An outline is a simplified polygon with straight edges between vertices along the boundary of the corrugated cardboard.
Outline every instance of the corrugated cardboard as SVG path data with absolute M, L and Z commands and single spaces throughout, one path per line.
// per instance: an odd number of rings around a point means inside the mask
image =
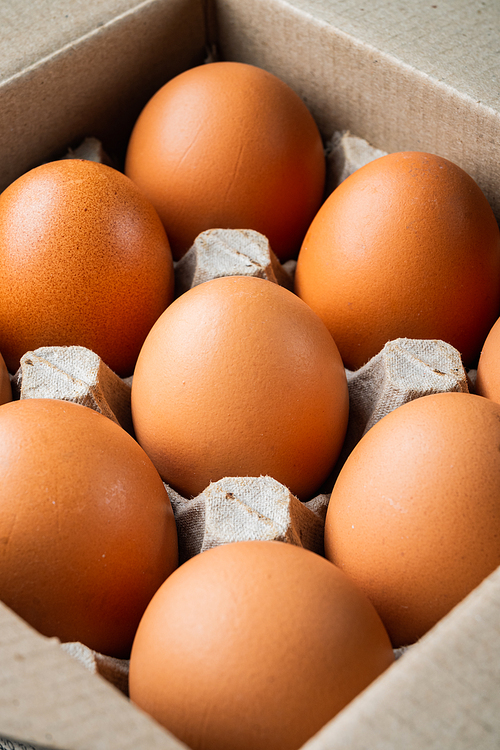
M 128 131 L 140 107 L 160 84 L 181 70 L 201 61 L 215 42 L 221 57 L 255 63 L 276 73 L 296 89 L 310 107 L 327 139 L 335 129 L 348 129 L 386 151 L 405 149 L 428 150 L 447 156 L 465 168 L 481 184 L 498 216 L 500 212 L 500 67 L 497 49 L 500 27 L 500 14 L 494 2 L 442 0 L 416 5 L 358 0 L 216 0 L 208 6 L 201 0 L 150 0 L 135 4 L 129 0 L 89 0 L 78 2 L 20 0 L 0 6 L 0 178 L 1 188 L 30 167 L 57 154 L 87 135 L 96 135 L 120 160 Z M 307 750 L 393 750 L 399 749 L 482 750 L 500 747 L 500 574 L 498 570 L 435 628 L 306 745 Z M 60 750 L 182 748 L 181 744 L 130 704 L 114 687 L 88 672 L 61 650 L 56 640 L 42 638 L 7 609 L 0 606 L 0 737 Z

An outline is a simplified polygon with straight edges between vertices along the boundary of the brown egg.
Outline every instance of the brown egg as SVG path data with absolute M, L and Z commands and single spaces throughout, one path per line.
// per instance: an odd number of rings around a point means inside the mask
M 10 378 L 9 373 L 5 364 L 4 358 L 0 354 L 0 405 L 12 401 L 12 390 Z
M 102 164 L 80 160 L 63 160 L 43 165 L 25 174 L 0 194 L 0 349 L 11 373 L 17 369 L 20 357 L 28 351 L 47 345 L 81 345 L 95 351 L 111 369 L 121 375 L 130 375 L 141 346 L 150 328 L 173 298 L 173 263 L 165 231 L 154 209 L 129 179 L 115 170 Z
M 139 356 L 132 385 L 132 415 L 137 438 L 152 460 L 164 480 L 186 497 L 198 494 L 212 482 L 227 476 L 250 476 L 269 475 L 286 485 L 300 498 L 309 498 L 330 472 L 342 447 L 348 419 L 348 394 L 346 376 L 336 345 L 322 322 L 307 305 L 289 291 L 269 281 L 252 277 L 225 277 L 203 283 L 182 295 L 162 315 L 149 334 Z
M 199 233 L 211 228 L 254 229 L 267 236 L 274 252 L 282 260 L 296 256 L 305 233 L 322 200 L 325 177 L 325 162 L 322 141 L 317 127 L 305 104 L 295 92 L 277 77 L 255 66 L 232 62 L 217 62 L 193 68 L 172 79 L 149 101 L 135 125 L 128 148 L 125 171 L 150 199 L 164 222 L 175 259 L 179 259 L 189 248 Z
M 324 321 L 331 333 L 348 368 L 357 369 L 379 352 L 388 341 L 401 337 L 444 340 L 459 350 L 466 364 L 474 364 L 487 333 L 500 313 L 500 234 L 492 211 L 484 195 L 473 179 L 457 166 L 442 157 L 418 152 L 402 152 L 382 157 L 357 170 L 334 191 L 321 208 L 310 227 L 299 254 L 295 280 L 295 291 Z
M 170 502 L 160 477 L 138 444 L 116 423 L 84 406 L 57 400 L 24 399 L 0 407 L 0 459 L 2 466 L 2 496 L 0 504 L 0 599 L 45 636 L 56 636 L 63 641 L 79 641 L 99 652 L 119 657 L 128 656 L 139 621 L 153 594 L 177 565 L 177 534 Z
M 368 595 L 381 617 L 395 646 L 407 645 L 421 637 L 500 564 L 500 406 L 476 395 L 460 393 L 442 393 L 423 397 L 399 407 L 379 421 L 359 442 L 345 463 L 332 492 L 325 525 L 325 549 L 327 557 L 341 568 Z
M 395 660 L 388 637 L 370 601 L 332 564 L 310 551 L 282 542 L 236 542 L 203 552 L 182 565 L 159 590 L 145 612 L 134 641 L 130 665 L 130 695 L 132 700 L 194 750 L 296 750 Z
M 484 343 L 480 356 L 477 368 L 477 374 L 475 386 L 475 392 L 480 395 L 490 399 L 500 404 L 500 318 L 492 327 Z

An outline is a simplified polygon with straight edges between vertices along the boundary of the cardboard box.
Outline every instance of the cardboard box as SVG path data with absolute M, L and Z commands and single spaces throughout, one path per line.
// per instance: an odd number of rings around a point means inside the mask
M 217 49 L 222 58 L 254 63 L 272 71 L 289 83 L 308 103 L 326 139 L 337 129 L 348 129 L 386 151 L 409 149 L 433 151 L 451 159 L 467 170 L 481 186 L 500 218 L 500 100 L 498 94 L 499 65 L 495 56 L 500 22 L 492 4 L 451 0 L 416 6 L 359 0 L 147 0 L 135 4 L 129 0 L 98 0 L 18 2 L 0 7 L 0 189 L 31 167 L 55 156 L 87 135 L 97 136 L 118 160 L 122 157 L 128 132 L 142 105 L 163 82 Z M 500 573 L 498 569 L 445 619 L 303 747 L 307 750 L 389 750 L 419 748 L 446 750 L 483 750 L 500 747 Z M 8 741 L 61 750 L 152 748 L 176 750 L 184 747 L 100 677 L 93 676 L 61 650 L 57 640 L 41 637 L 3 605 L 0 611 L 0 747 L 9 747 Z

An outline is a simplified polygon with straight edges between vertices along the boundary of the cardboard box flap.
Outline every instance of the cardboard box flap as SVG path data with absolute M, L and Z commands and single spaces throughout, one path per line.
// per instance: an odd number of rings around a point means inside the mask
M 125 696 L 99 676 L 91 674 L 77 661 L 63 651 L 55 638 L 48 639 L 41 636 L 4 605 L 0 603 L 0 665 L 0 737 L 18 740 L 40 746 L 62 750 L 122 750 L 143 748 L 163 750 L 185 750 L 185 746 L 129 702 Z
M 485 40 L 475 4 L 448 1 L 449 13 L 446 17 L 439 11 L 440 32 L 437 51 L 433 46 L 436 24 L 431 13 L 436 8 L 419 6 L 407 10 L 388 1 L 372 4 L 357 0 L 342 3 L 323 0 L 254 0 L 250 3 L 233 0 L 219 0 L 216 4 L 219 47 L 223 58 L 256 64 L 280 76 L 299 93 L 313 113 L 326 140 L 336 130 L 347 130 L 385 151 L 416 150 L 436 153 L 452 160 L 466 170 L 481 186 L 499 219 L 500 215 L 500 106 L 498 88 L 494 83 L 499 66 L 496 43 L 500 29 L 500 17 L 490 9 Z M 459 53 L 454 51 L 443 77 L 441 64 L 447 38 L 451 47 L 460 46 L 465 63 L 459 71 L 453 60 Z M 484 51 L 479 52 L 474 45 L 479 38 Z M 419 44 L 414 44 L 417 29 Z
M 266 68 L 290 84 L 310 107 L 326 140 L 337 130 L 349 130 L 384 151 L 413 149 L 438 153 L 458 163 L 477 180 L 500 218 L 500 109 L 498 44 L 500 17 L 494 4 L 447 0 L 412 7 L 386 0 L 371 4 L 364 0 L 188 0 L 94 0 L 69 3 L 64 0 L 18 0 L 0 8 L 0 190 L 30 168 L 86 136 L 100 137 L 106 149 L 120 155 L 131 127 L 141 107 L 160 85 L 183 69 L 202 62 L 206 51 L 207 20 L 212 43 L 212 10 L 216 10 L 216 36 L 222 59 L 239 60 Z M 500 678 L 499 655 L 500 574 L 498 570 L 387 672 L 303 747 L 308 750 L 393 750 L 397 749 L 482 750 L 498 746 L 500 734 Z M 55 639 L 42 638 L 5 607 L 0 606 L 0 736 L 61 750 L 161 748 L 179 750 L 184 746 L 129 703 L 119 692 L 66 655 Z
M 498 748 L 500 729 L 500 571 L 499 568 L 417 644 L 413 646 L 385 673 L 304 746 L 303 750 L 385 750 L 400 748 L 407 750 L 480 750 Z
M 393 0 L 379 0 L 375 3 L 368 3 L 363 0 L 346 0 L 342 2 L 327 0 L 292 0 L 292 4 L 318 19 L 361 42 L 396 58 L 406 64 L 468 96 L 475 102 L 481 103 L 495 110 L 500 111 L 500 66 L 498 56 L 498 37 L 500 26 L 498 7 L 494 3 L 470 2 L 463 0 L 435 0 L 428 3 L 394 5 Z
M 44 161 L 61 154 L 61 150 L 88 136 L 94 136 L 103 141 L 106 150 L 119 160 L 131 129 L 141 109 L 152 94 L 168 79 L 190 66 L 201 63 L 205 50 L 205 33 L 202 0 L 148 0 L 96 26 L 78 38 L 69 37 L 65 44 L 46 56 L 35 60 L 27 67 L 0 81 L 0 130 L 2 137 L 0 148 L 0 191 L 26 171 Z M 22 49 L 33 34 L 28 61 L 33 59 L 40 50 L 45 25 L 40 25 L 35 14 L 31 25 L 20 26 L 11 42 Z M 15 5 L 27 9 L 30 5 L 24 2 Z
M 96 3 L 83 0 L 37 0 L 25 2 L 19 0 L 14 3 L 1 3 L 0 8 L 0 65 L 1 77 L 3 81 L 20 74 L 28 68 L 53 55 L 55 51 L 60 50 L 68 44 L 77 44 L 82 37 L 111 22 L 118 16 L 134 11 L 139 6 L 146 3 L 135 0 L 100 0 Z

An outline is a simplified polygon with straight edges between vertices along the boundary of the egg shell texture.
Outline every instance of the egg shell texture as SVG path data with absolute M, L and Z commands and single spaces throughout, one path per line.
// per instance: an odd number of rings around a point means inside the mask
M 322 141 L 317 127 L 305 104 L 295 92 L 277 77 L 255 66 L 231 62 L 217 62 L 190 69 L 170 81 L 149 101 L 135 125 L 128 147 L 125 170 L 151 200 L 165 225 L 175 259 L 179 259 L 189 248 L 199 233 L 212 228 L 253 229 L 267 236 L 276 255 L 282 260 L 296 256 L 305 233 L 322 200 L 325 178 L 325 162 Z
M 139 356 L 132 385 L 132 415 L 137 438 L 153 461 L 164 480 L 185 497 L 197 495 L 211 483 L 227 476 L 272 476 L 303 500 L 309 498 L 329 473 L 340 451 L 346 431 L 348 414 L 348 393 L 345 373 L 336 345 L 322 322 L 304 303 L 289 291 L 267 280 L 249 277 L 227 277 L 213 280 L 195 287 L 177 299 L 159 319 L 148 336 Z
M 373 607 L 340 570 L 312 552 L 282 542 L 235 542 L 201 553 L 180 567 L 157 593 L 141 621 L 132 649 L 129 681 L 131 699 L 195 750 L 296 750 L 394 661 L 389 639 Z
M 422 636 L 500 564 L 500 406 L 477 395 L 458 393 L 441 393 L 420 398 L 399 407 L 379 421 L 359 442 L 345 463 L 332 492 L 325 523 L 325 555 L 347 574 L 367 594 L 381 616 L 395 647 L 410 644 Z
M 81 345 L 96 352 L 112 370 L 123 376 L 131 374 L 141 346 L 150 328 L 173 298 L 174 282 L 172 257 L 165 231 L 154 209 L 129 179 L 115 170 L 102 164 L 80 160 L 63 160 L 43 165 L 23 175 L 0 195 L 0 349 L 11 372 L 16 370 L 22 355 L 41 346 Z
M 151 597 L 177 565 L 177 533 L 169 499 L 159 475 L 139 445 L 116 423 L 84 406 L 51 399 L 25 399 L 0 406 L 0 459 L 2 467 L 2 497 L 0 503 L 0 599 L 45 636 L 56 636 L 63 641 L 79 641 L 101 653 L 121 657 L 128 656 L 138 623 Z
M 295 279 L 295 290 L 323 319 L 336 341 L 346 366 L 354 371 L 380 351 L 387 341 L 401 337 L 421 339 L 441 339 L 457 348 L 466 364 L 475 363 L 484 340 L 500 311 L 500 234 L 492 211 L 481 189 L 464 171 L 444 158 L 420 152 L 403 152 L 381 157 L 354 172 L 330 195 L 311 224 L 299 254 Z

